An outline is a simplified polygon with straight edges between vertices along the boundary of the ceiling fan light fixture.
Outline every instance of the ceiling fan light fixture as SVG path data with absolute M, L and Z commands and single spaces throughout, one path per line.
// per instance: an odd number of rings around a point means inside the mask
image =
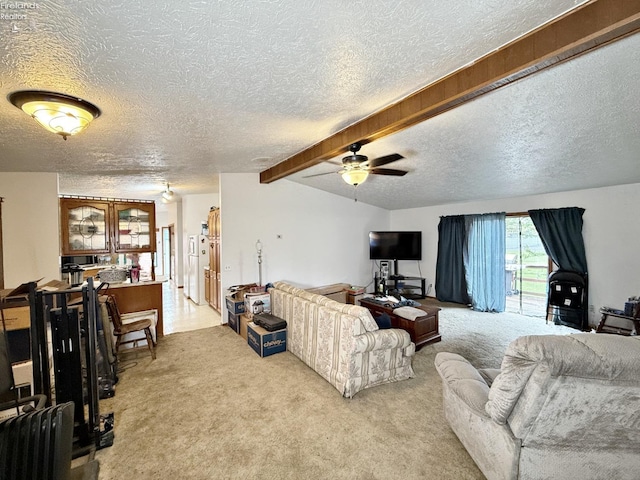
M 174 198 L 175 195 L 173 191 L 169 189 L 169 185 L 167 182 L 166 187 L 167 188 L 163 191 L 162 196 L 164 202 L 167 203 L 171 202 Z
M 82 99 L 59 93 L 44 91 L 27 90 L 11 93 L 8 98 L 13 105 L 22 110 L 30 116 L 44 128 L 49 131 L 61 135 L 65 141 L 68 136 L 79 134 L 96 118 L 100 116 L 101 112 L 98 107 Z
M 347 170 L 342 173 L 342 178 L 348 185 L 356 186 L 362 183 L 368 178 L 369 172 L 365 170 L 359 169 L 350 169 L 352 170 Z

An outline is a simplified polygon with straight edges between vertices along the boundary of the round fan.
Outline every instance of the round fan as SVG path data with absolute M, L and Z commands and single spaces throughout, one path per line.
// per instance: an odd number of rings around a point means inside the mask
M 404 176 L 408 171 L 385 168 L 380 168 L 381 166 L 386 165 L 404 158 L 402 155 L 396 153 L 369 160 L 366 156 L 357 153 L 362 145 L 358 142 L 350 145 L 349 149 L 352 153 L 342 159 L 342 169 L 336 172 L 327 172 L 303 177 L 308 178 L 335 173 L 340 174 L 345 182 L 351 185 L 356 186 L 364 182 L 369 175 Z

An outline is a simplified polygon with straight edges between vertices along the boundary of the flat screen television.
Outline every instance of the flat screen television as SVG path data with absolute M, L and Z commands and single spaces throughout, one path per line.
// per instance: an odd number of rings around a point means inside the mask
M 422 260 L 422 248 L 421 231 L 373 231 L 369 233 L 370 259 L 375 260 Z

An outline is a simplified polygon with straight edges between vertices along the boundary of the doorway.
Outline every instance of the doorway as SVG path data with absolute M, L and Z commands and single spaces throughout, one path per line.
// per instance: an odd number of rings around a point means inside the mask
M 507 297 L 506 302 L 506 311 L 534 317 L 546 318 L 547 282 L 551 267 L 551 263 L 533 223 L 527 213 L 507 214 L 506 221 L 506 248 L 505 277 Z
M 173 236 L 172 231 L 174 225 L 170 225 L 167 227 L 162 227 L 162 257 L 163 273 L 167 279 L 172 280 L 174 277 L 173 263 L 171 259 L 175 257 L 175 255 L 171 253 L 174 251 L 174 248 L 172 240 Z

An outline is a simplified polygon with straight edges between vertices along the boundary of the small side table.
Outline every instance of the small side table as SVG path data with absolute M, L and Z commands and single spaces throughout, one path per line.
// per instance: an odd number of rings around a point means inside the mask
M 600 309 L 600 313 L 602 314 L 600 322 L 596 329 L 596 333 L 610 333 L 624 335 L 636 335 L 640 334 L 640 318 L 637 316 L 626 316 L 626 315 L 605 309 Z M 623 326 L 619 326 L 619 324 L 624 323 L 629 324 L 630 321 L 634 328 L 628 328 Z M 607 321 L 617 319 L 619 320 L 616 325 L 607 324 Z

